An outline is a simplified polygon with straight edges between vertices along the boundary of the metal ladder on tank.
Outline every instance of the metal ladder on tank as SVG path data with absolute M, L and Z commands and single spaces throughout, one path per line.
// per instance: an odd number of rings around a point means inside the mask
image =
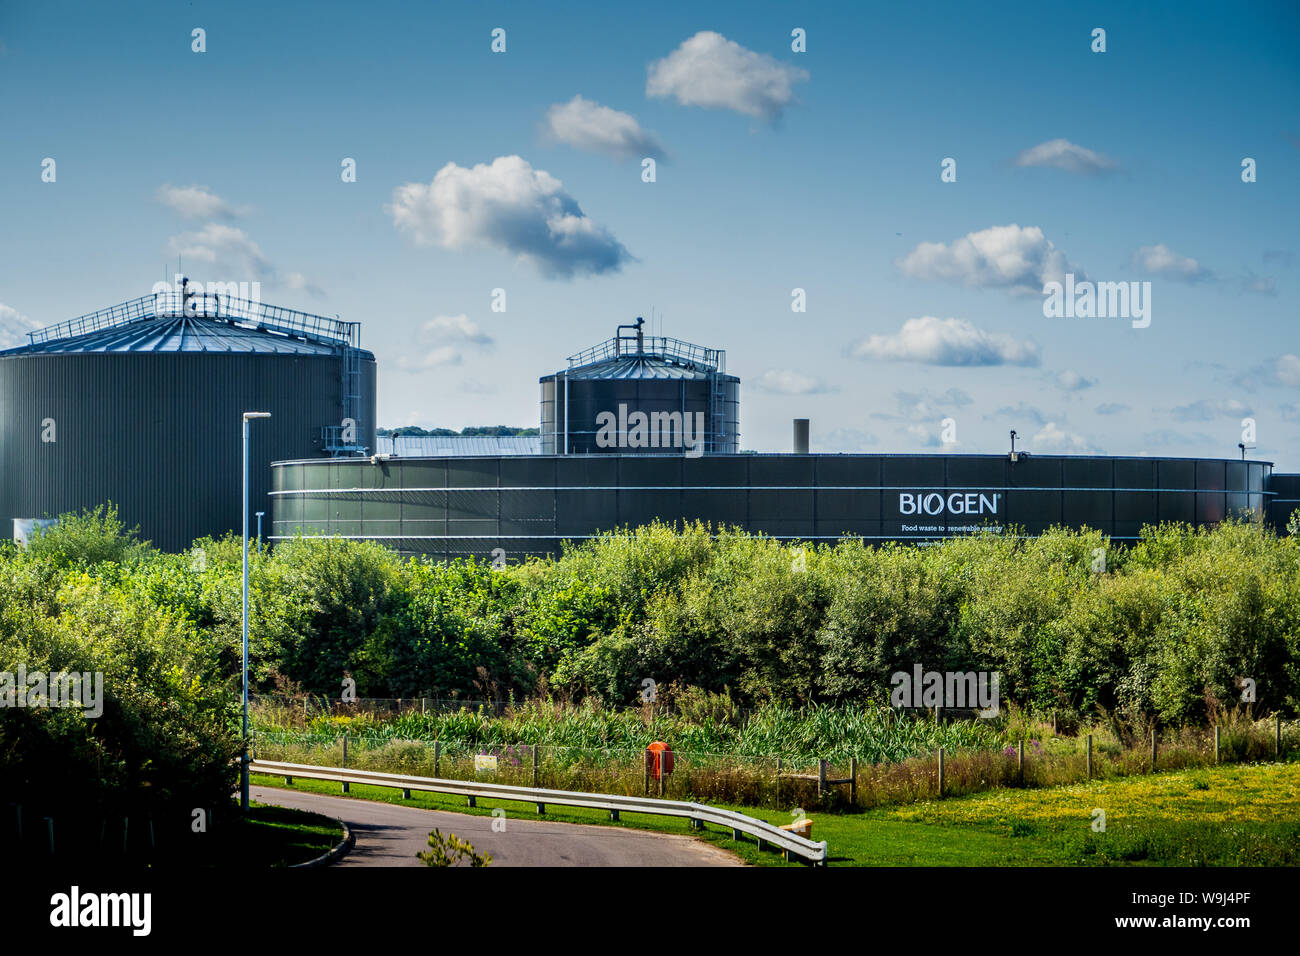
M 705 449 L 709 453 L 718 453 L 722 450 L 722 446 L 725 438 L 724 430 L 726 425 L 726 383 L 724 377 L 716 373 L 711 376 L 710 403 L 710 437 Z
M 343 400 L 342 405 L 344 418 L 352 418 L 358 430 L 361 426 L 361 402 L 360 385 L 361 369 L 360 350 L 352 347 L 345 347 L 343 351 L 343 369 L 342 382 Z M 367 449 L 356 441 L 347 442 L 343 440 L 343 428 L 341 424 L 323 427 L 324 449 L 335 457 L 364 454 Z

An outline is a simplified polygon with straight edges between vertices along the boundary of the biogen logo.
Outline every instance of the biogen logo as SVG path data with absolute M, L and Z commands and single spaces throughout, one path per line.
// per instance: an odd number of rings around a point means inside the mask
M 996 514 L 1000 506 L 1001 493 L 954 492 L 946 495 L 936 492 L 930 493 L 899 493 L 899 514 L 904 515 L 974 514 L 972 515 Z

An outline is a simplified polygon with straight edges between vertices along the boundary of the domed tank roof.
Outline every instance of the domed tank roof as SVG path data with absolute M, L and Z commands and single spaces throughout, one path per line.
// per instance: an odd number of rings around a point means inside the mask
M 643 318 L 638 318 L 635 324 L 619 325 L 614 337 L 584 351 L 568 357 L 568 369 L 558 373 L 572 380 L 705 380 L 725 373 L 725 351 L 707 348 L 666 336 L 647 336 L 642 332 Z M 625 329 L 633 330 L 633 334 L 623 334 Z
M 0 352 L 0 356 L 73 353 L 174 352 L 253 353 L 309 355 L 336 355 L 344 348 L 357 346 L 359 324 L 223 295 L 202 293 L 186 282 L 183 293 L 159 292 L 28 333 L 30 343 Z

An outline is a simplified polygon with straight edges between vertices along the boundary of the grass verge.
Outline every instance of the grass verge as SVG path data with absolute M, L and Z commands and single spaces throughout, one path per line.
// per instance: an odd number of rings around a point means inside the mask
M 828 840 L 831 866 L 1033 866 L 1150 865 L 1255 866 L 1300 865 L 1300 764 L 1276 763 L 1204 768 L 1043 789 L 1001 789 L 976 795 L 849 813 L 814 812 L 814 840 Z M 727 849 L 753 865 L 789 866 L 776 851 L 759 852 L 753 840 L 733 841 L 727 830 L 691 831 L 684 820 L 625 814 L 616 824 L 602 811 L 548 806 L 544 819 L 574 823 L 616 826 L 691 835 Z M 352 785 L 350 797 L 484 816 L 498 806 L 513 814 L 534 816 L 532 803 L 479 800 L 477 808 L 466 808 L 462 798 L 415 791 L 407 802 L 393 789 Z M 774 823 L 789 822 L 789 813 L 762 808 L 729 806 L 725 807 Z M 290 789 L 339 795 L 339 784 L 300 780 Z M 283 787 L 282 778 L 254 775 L 261 785 Z M 1102 822 L 1094 811 L 1104 811 L 1105 830 L 1093 829 Z

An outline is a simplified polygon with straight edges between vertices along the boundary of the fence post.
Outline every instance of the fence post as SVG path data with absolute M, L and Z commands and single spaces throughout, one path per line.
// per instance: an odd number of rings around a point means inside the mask
M 666 761 L 664 757 L 664 752 L 660 751 L 658 755 L 657 760 L 659 773 L 658 774 L 658 789 L 660 798 L 665 797 L 666 791 Z
M 1024 742 L 1023 739 L 1018 742 L 1018 780 L 1022 786 L 1024 782 Z
M 1058 734 L 1057 714 L 1055 710 L 1053 710 L 1052 715 L 1052 731 L 1054 736 Z
M 347 769 L 348 737 L 347 732 L 343 735 L 342 762 L 343 769 Z M 345 781 L 341 783 L 342 793 L 349 793 L 349 783 Z
M 778 756 L 776 764 L 776 801 L 778 808 L 780 805 L 781 779 L 783 765 L 783 759 Z
M 1214 728 L 1214 757 L 1216 765 L 1220 763 L 1220 727 L 1217 723 Z
M 944 791 L 944 786 L 945 764 L 944 760 L 945 754 L 945 749 L 941 746 L 938 750 L 938 797 L 942 798 Z
M 1157 767 L 1157 736 L 1155 728 L 1153 726 L 1151 733 L 1151 772 L 1155 772 Z
M 649 751 L 647 750 L 644 755 L 643 780 L 643 794 L 648 795 L 650 791 L 650 774 L 651 756 Z
M 819 758 L 818 766 L 817 796 L 820 798 L 823 794 L 826 785 L 827 773 L 827 761 Z
M 532 786 L 536 789 L 539 785 L 539 765 L 537 744 L 531 745 L 532 769 Z
M 434 740 L 434 776 L 436 779 L 439 775 L 440 745 L 440 740 Z
M 1281 752 L 1282 730 L 1282 721 L 1280 711 L 1275 716 L 1275 756 L 1280 760 Z
M 1093 736 L 1090 732 L 1086 738 L 1086 765 L 1087 779 L 1091 781 L 1093 766 Z
M 856 806 L 857 784 L 857 760 L 855 756 L 850 758 L 850 806 Z

